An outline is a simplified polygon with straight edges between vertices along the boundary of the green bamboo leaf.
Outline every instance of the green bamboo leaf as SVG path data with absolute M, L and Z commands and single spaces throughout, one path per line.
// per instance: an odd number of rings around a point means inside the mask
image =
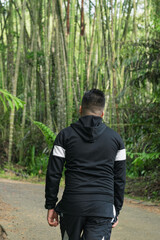
M 12 110 L 13 109 L 13 105 L 14 103 L 17 110 L 20 108 L 23 108 L 25 103 L 25 102 L 15 96 L 14 96 L 6 90 L 4 89 L 0 89 L 0 93 L 2 93 L 4 98 L 7 100 L 8 104 Z M 2 98 L 0 98 L 1 100 L 3 103 L 5 110 L 7 110 L 6 107 L 6 103 L 4 106 L 4 100 L 2 101 Z
M 18 110 L 20 106 L 19 105 L 16 99 L 14 98 L 12 98 L 12 100 L 14 103 L 17 110 Z
M 0 94 L 0 99 L 3 104 L 4 108 L 5 113 L 8 109 L 7 108 L 7 106 L 1 95 Z
M 17 102 L 18 100 L 19 108 L 23 108 L 24 106 L 24 104 L 27 104 L 25 102 L 19 99 L 18 98 Z
M 9 105 L 12 110 L 13 108 L 13 104 L 12 99 L 11 101 L 8 95 L 5 96 Z

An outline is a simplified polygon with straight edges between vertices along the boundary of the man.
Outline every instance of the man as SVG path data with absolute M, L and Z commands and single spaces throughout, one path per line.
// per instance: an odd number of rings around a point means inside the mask
M 123 142 L 120 135 L 102 123 L 102 118 L 104 114 L 105 98 L 103 92 L 97 89 L 92 89 L 84 94 L 80 111 L 81 117 L 78 121 L 67 128 L 63 129 L 58 135 L 55 141 L 50 155 L 46 178 L 46 202 L 45 206 L 48 210 L 48 214 L 47 218 L 50 226 L 58 226 L 58 213 L 60 216 L 60 224 L 62 240 L 109 240 L 112 228 L 118 224 L 118 216 L 123 204 L 125 181 L 125 164 L 126 154 Z M 61 200 L 56 206 L 60 180 L 64 165 L 65 163 L 65 189 Z

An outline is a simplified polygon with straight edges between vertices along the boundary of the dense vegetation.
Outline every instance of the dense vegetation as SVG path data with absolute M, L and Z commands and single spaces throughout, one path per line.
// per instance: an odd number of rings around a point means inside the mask
M 99 88 L 105 92 L 106 98 L 106 104 L 104 120 L 106 124 L 118 131 L 124 139 L 128 153 L 127 168 L 128 175 L 136 177 L 147 176 L 157 180 L 160 176 L 160 127 L 159 123 L 160 115 L 160 29 L 160 5 L 159 0 L 91 0 L 87 1 L 79 0 L 41 0 L 37 1 L 25 0 L 0 0 L 0 140 L 0 163 L 19 163 L 27 168 L 28 173 L 36 174 L 40 173 L 45 174 L 48 153 L 57 132 L 78 118 L 78 111 L 82 95 L 89 88 Z M 157 189 L 155 194 L 160 194 L 160 189 Z M 16 97 L 22 101 L 17 102 Z M 45 136 L 44 139 L 41 130 Z

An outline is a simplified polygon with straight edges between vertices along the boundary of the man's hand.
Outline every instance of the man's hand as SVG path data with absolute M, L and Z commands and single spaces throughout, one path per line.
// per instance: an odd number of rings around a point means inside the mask
M 118 218 L 117 216 L 117 220 L 112 226 L 112 228 L 115 228 L 118 224 Z
M 56 227 L 59 223 L 58 219 L 58 215 L 55 211 L 54 209 L 49 209 L 48 211 L 47 218 L 48 224 L 53 227 L 53 226 Z

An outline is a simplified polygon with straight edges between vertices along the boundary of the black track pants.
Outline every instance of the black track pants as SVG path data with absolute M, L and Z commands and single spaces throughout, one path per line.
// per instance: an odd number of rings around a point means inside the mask
M 64 216 L 60 218 L 60 226 L 61 230 L 62 240 L 110 240 L 111 230 L 112 229 L 111 218 L 97 217 L 83 217 L 67 215 L 62 215 Z

